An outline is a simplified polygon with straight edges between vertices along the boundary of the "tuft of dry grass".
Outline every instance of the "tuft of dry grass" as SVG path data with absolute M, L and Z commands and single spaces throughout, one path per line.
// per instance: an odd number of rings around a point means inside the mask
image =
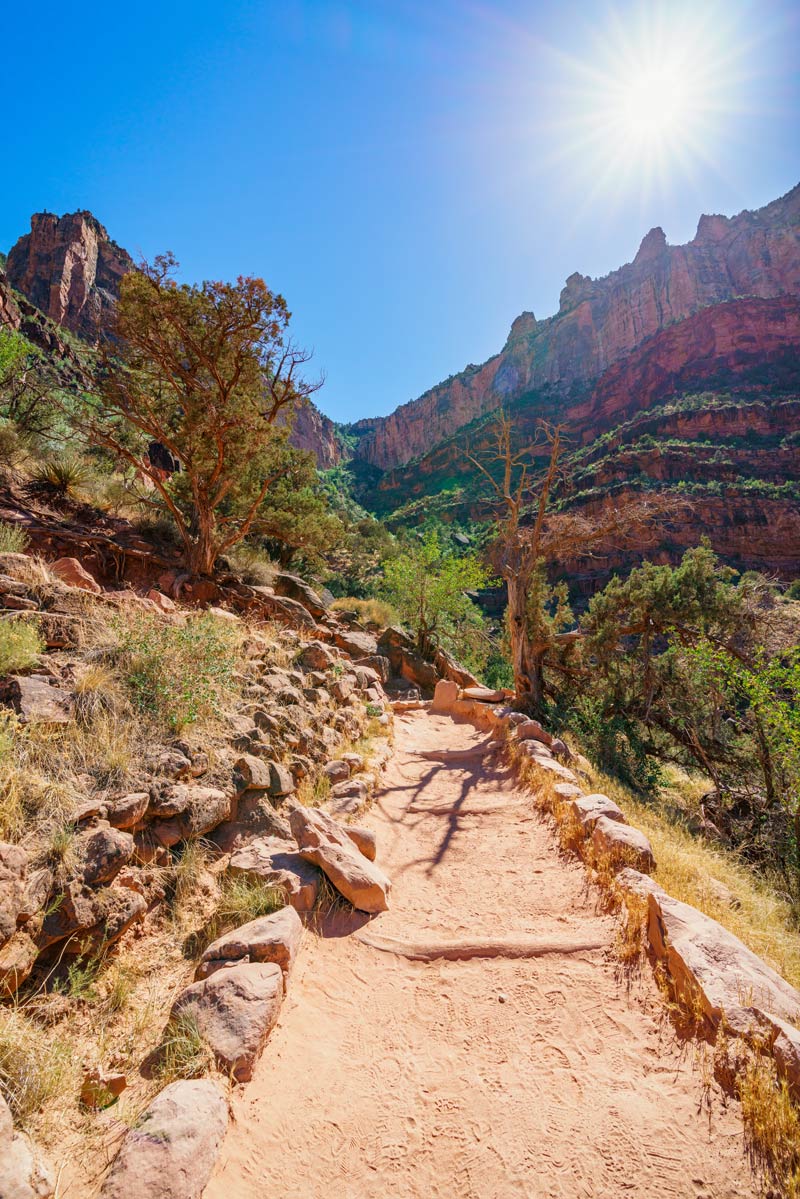
M 44 649 L 44 643 L 39 633 L 37 625 L 31 621 L 5 618 L 0 620 L 0 677 L 26 671 L 36 664 Z
M 355 613 L 356 617 L 361 623 L 382 629 L 400 622 L 396 611 L 391 604 L 383 600 L 372 598 L 365 599 L 349 597 L 335 599 L 332 606 L 335 611 Z
M 740 1100 L 748 1145 L 753 1160 L 784 1199 L 800 1199 L 800 1111 L 790 1096 L 786 1082 L 778 1079 L 774 1064 L 769 1058 L 762 1056 L 753 1059 L 743 1073 L 738 1076 L 736 1084 Z
M 214 1061 L 211 1051 L 202 1037 L 195 1017 L 189 1012 L 182 1012 L 170 1020 L 164 1031 L 161 1043 L 157 1050 L 157 1060 L 154 1071 L 157 1078 L 164 1084 L 180 1079 L 201 1077 L 213 1067 Z
M 5 521 L 0 521 L 0 553 L 24 553 L 28 545 L 28 537 L 21 527 Z
M 63 1098 L 76 1082 L 70 1043 L 63 1038 L 48 1036 L 46 1032 L 26 1018 L 21 1009 L 8 1006 L 0 1011 L 0 1089 L 10 1108 L 16 1123 L 26 1128 L 42 1108 Z

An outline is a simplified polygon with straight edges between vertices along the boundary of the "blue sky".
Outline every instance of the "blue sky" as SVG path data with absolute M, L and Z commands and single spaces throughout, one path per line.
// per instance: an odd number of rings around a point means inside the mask
M 734 212 L 770 201 L 800 181 L 800 10 L 795 2 L 727 0 L 601 3 L 444 0 L 208 0 L 69 5 L 42 0 L 33 8 L 4 6 L 3 186 L 0 190 L 0 247 L 8 248 L 27 227 L 32 211 L 89 208 L 134 255 L 173 249 L 188 280 L 258 274 L 288 298 L 296 339 L 315 350 L 314 366 L 327 375 L 319 406 L 338 421 L 385 413 L 471 362 L 480 362 L 502 346 L 513 318 L 526 308 L 543 317 L 555 312 L 564 278 L 576 269 L 596 277 L 631 259 L 648 228 L 660 223 L 672 243 L 692 238 L 700 212 Z M 620 129 L 619 99 L 643 62 L 669 97 L 673 82 L 683 90 L 677 110 L 652 138 L 627 107 Z M 652 50 L 665 44 L 670 64 L 665 82 Z

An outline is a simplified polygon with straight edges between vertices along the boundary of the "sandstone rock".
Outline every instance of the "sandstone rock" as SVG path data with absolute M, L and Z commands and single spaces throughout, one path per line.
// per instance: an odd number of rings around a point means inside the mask
M 353 669 L 353 673 L 356 679 L 358 688 L 363 691 L 365 691 L 371 688 L 377 690 L 379 694 L 382 691 L 383 681 L 379 672 L 372 667 L 355 663 Z
M 27 855 L 21 847 L 7 842 L 0 842 L 0 946 L 9 939 L 16 930 L 18 917 L 24 908 L 27 870 Z
M 596 819 L 592 836 L 593 845 L 597 854 L 608 855 L 613 865 L 631 866 L 643 872 L 651 871 L 655 866 L 655 861 L 650 844 L 645 835 L 638 830 L 602 815 Z
M 131 859 L 135 849 L 133 837 L 128 833 L 109 826 L 102 826 L 77 835 L 75 842 L 75 850 L 82 878 L 87 885 L 92 886 L 110 882 Z
M 660 894 L 664 891 L 653 878 L 631 867 L 625 867 L 618 871 L 615 877 L 616 884 L 624 891 L 630 892 L 644 898 L 651 894 Z
M 553 740 L 552 735 L 545 730 L 539 721 L 528 719 L 523 722 L 516 725 L 515 732 L 516 739 L 520 741 L 531 740 L 539 741 L 549 748 Z
M 356 659 L 354 663 L 354 667 L 361 667 L 373 670 L 377 674 L 382 685 L 384 685 L 389 681 L 391 670 L 389 658 L 384 655 L 379 653 L 375 653 Z
M 30 975 L 39 952 L 38 948 L 26 931 L 18 930 L 0 949 L 0 999 L 11 998 Z
M 27 924 L 45 907 L 53 886 L 54 878 L 53 871 L 47 867 L 41 867 L 29 873 L 26 882 L 22 905 L 17 918 L 17 924 Z
M 270 795 L 279 798 L 292 794 L 295 790 L 294 780 L 290 770 L 285 766 L 271 760 L 268 764 L 270 772 L 270 784 L 269 789 Z
M 258 879 L 265 884 L 280 889 L 287 903 L 300 913 L 308 913 L 313 909 L 319 892 L 320 876 L 319 870 L 298 853 L 294 844 L 271 837 L 257 837 L 242 845 L 233 852 L 228 868 L 230 874 L 235 875 L 239 874 Z
M 35 1147 L 28 1136 L 14 1130 L 11 1113 L 5 1100 L 0 1093 L 0 1199 L 50 1199 L 57 1183 L 51 1166 Z
M 218 789 L 198 786 L 179 785 L 171 789 L 171 800 L 175 805 L 179 805 L 181 809 L 172 819 L 156 821 L 152 827 L 153 834 L 163 846 L 170 847 L 181 841 L 204 835 L 231 817 L 233 797 Z M 180 796 L 176 795 L 179 786 L 181 790 Z M 163 810 L 165 804 L 161 804 L 159 810 Z M 150 814 L 154 810 L 151 803 Z
M 281 968 L 285 988 L 301 942 L 303 927 L 295 908 L 288 906 L 272 914 L 255 919 L 222 936 L 209 945 L 203 953 L 195 975 L 196 979 L 203 979 L 215 970 L 220 962 L 242 960 L 261 963 L 273 963 Z
M 506 692 L 481 686 L 470 686 L 463 689 L 462 694 L 463 698 L 481 703 L 494 704 L 502 703 L 506 697 Z
M 655 955 L 664 962 L 677 1000 L 693 1005 L 696 1000 L 711 1024 L 715 1026 L 724 1019 L 726 1026 L 740 1036 L 761 1038 L 775 1018 L 789 1022 L 800 1016 L 800 993 L 758 957 L 727 929 L 696 909 L 661 892 L 649 895 L 648 938 Z
M 269 764 L 256 756 L 250 754 L 246 754 L 237 759 L 233 769 L 233 782 L 238 793 L 253 789 L 268 790 L 271 782 L 271 776 Z
M 276 596 L 267 588 L 260 586 L 255 586 L 251 589 L 258 595 L 260 605 L 268 614 L 271 618 L 286 624 L 293 628 L 304 628 L 319 636 L 321 631 L 314 618 L 303 604 L 290 598 Z
M 42 678 L 31 676 L 12 676 L 12 701 L 22 723 L 53 724 L 67 724 L 72 717 L 73 699 L 70 693 L 50 684 Z
M 569 801 L 581 797 L 583 793 L 580 787 L 574 784 L 566 782 L 561 782 L 553 785 L 553 792 L 559 798 L 565 801 Z
M 377 851 L 376 835 L 373 831 L 365 828 L 353 825 L 345 825 L 343 830 L 356 846 L 361 854 L 370 861 L 375 862 Z
M 282 969 L 273 963 L 243 963 L 216 972 L 209 977 L 186 988 L 173 1005 L 171 1016 L 190 1015 L 196 1022 L 199 1032 L 214 1054 L 221 1069 L 240 1082 L 248 1081 L 269 1035 L 279 1016 L 284 990 Z
M 600 817 L 606 817 L 611 820 L 626 824 L 624 815 L 618 805 L 613 800 L 597 792 L 571 800 L 571 806 L 573 811 L 585 828 L 592 830 Z
M 353 776 L 352 778 L 348 777 L 345 781 L 336 784 L 331 787 L 330 795 L 332 799 L 355 798 L 360 804 L 366 800 L 369 792 L 369 781 L 362 776 Z
M 200 1199 L 214 1167 L 228 1124 L 228 1106 L 216 1085 L 209 1079 L 174 1081 L 155 1098 L 138 1122 L 127 1134 L 102 1188 L 100 1199 Z
M 431 713 L 447 713 L 451 711 L 459 696 L 459 685 L 455 681 L 447 679 L 440 679 L 436 684 L 431 709 Z
M 354 659 L 370 658 L 377 653 L 378 644 L 374 636 L 370 634 L 353 630 L 344 630 L 336 633 L 334 640 L 337 647 Z
M 46 916 L 36 939 L 40 952 L 64 940 L 63 953 L 70 955 L 86 955 L 114 942 L 136 921 L 143 919 L 147 906 L 145 899 L 134 891 L 109 887 L 96 891 L 92 890 L 73 880 L 64 887 L 58 906 Z
M 334 886 L 355 908 L 370 913 L 387 910 L 390 881 L 379 868 L 365 859 L 356 848 L 344 829 L 323 812 L 298 806 L 290 813 L 290 825 L 302 856 L 321 868 Z
M 100 1109 L 110 1106 L 119 1096 L 127 1086 L 127 1079 L 123 1073 L 115 1072 L 107 1072 L 98 1067 L 93 1067 L 85 1071 L 80 1094 L 81 1103 L 86 1107 L 92 1109 Z
M 351 773 L 349 764 L 343 760 L 334 760 L 326 763 L 323 768 L 323 772 L 333 784 L 342 782 L 349 779 Z
M 106 807 L 106 815 L 109 822 L 114 828 L 127 830 L 132 828 L 143 820 L 150 801 L 149 792 L 133 792 L 109 801 Z
M 275 595 L 289 598 L 300 603 L 317 619 L 326 615 L 328 608 L 321 597 L 312 587 L 299 577 L 282 571 L 274 578 Z
M 177 611 L 177 606 L 171 598 L 156 589 L 150 589 L 147 594 L 147 599 L 154 603 L 159 610 L 164 613 L 171 613 Z
M 334 679 L 330 686 L 330 692 L 334 699 L 337 703 L 344 704 L 354 692 L 354 683 L 352 678 L 348 675 L 344 675 L 339 678 Z
M 337 658 L 333 651 L 323 643 L 318 641 L 311 641 L 304 647 L 298 659 L 301 666 L 305 669 L 315 671 L 327 671 L 332 667 Z
M 479 686 L 477 678 L 444 650 L 438 649 L 434 656 L 434 665 L 438 673 L 442 678 L 456 682 L 459 687 Z
M 776 1032 L 771 1051 L 780 1077 L 786 1080 L 789 1089 L 795 1099 L 800 1099 L 800 1030 L 794 1025 L 770 1015 L 769 1020 Z
M 521 746 L 522 752 L 542 771 L 573 785 L 577 785 L 577 777 L 571 769 L 558 762 L 547 752 L 542 752 L 542 744 L 536 741 L 524 741 Z
M 79 560 L 73 557 L 63 557 L 48 565 L 51 572 L 68 585 L 95 594 L 102 594 L 102 589 L 95 579 L 83 566 Z

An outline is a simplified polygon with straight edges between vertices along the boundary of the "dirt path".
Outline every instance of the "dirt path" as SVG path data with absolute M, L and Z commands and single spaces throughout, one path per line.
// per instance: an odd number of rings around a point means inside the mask
M 590 1199 L 751 1196 L 756 1190 L 745 1159 L 739 1113 L 713 1090 L 703 1105 L 703 1080 L 693 1046 L 680 1046 L 664 1016 L 648 971 L 632 988 L 617 978 L 608 950 L 614 936 L 613 921 L 597 913 L 582 868 L 560 859 L 548 829 L 497 763 L 480 755 L 446 763 L 422 759 L 419 751 L 472 749 L 486 739 L 471 727 L 417 712 L 397 720 L 397 753 L 366 822 L 378 831 L 379 859 L 394 881 L 391 911 L 345 936 L 318 937 L 308 931 L 286 1005 L 252 1083 L 236 1095 L 231 1129 L 205 1199 L 326 1198 L 501 1199 L 512 1196 L 586 1197 Z

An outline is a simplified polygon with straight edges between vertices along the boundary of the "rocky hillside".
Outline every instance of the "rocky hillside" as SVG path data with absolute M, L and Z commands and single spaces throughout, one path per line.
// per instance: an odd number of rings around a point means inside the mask
M 0 270 L 0 323 L 22 331 L 34 344 L 63 358 L 68 355 L 57 330 L 65 330 L 90 344 L 96 342 L 101 324 L 118 297 L 121 277 L 135 267 L 131 255 L 110 238 L 104 226 L 87 210 L 59 217 L 47 212 L 32 215 L 30 233 L 20 237 L 8 254 L 4 273 Z M 313 453 L 320 468 L 327 469 L 339 462 L 341 451 L 334 424 L 311 403 L 296 412 L 291 440 L 296 447 Z
M 543 386 L 554 385 L 564 396 L 596 379 L 652 336 L 712 305 L 749 297 L 772 299 L 800 294 L 800 184 L 786 196 L 753 213 L 746 211 L 734 217 L 702 216 L 694 239 L 685 246 L 668 246 L 663 230 L 655 227 L 645 237 L 633 262 L 597 281 L 574 272 L 562 290 L 558 314 L 540 321 L 529 311 L 516 318 L 503 351 L 481 366 L 471 366 L 385 418 L 358 422 L 352 430 L 360 439 L 355 455 L 382 469 L 396 467 L 426 453 L 435 445 L 480 416 Z

